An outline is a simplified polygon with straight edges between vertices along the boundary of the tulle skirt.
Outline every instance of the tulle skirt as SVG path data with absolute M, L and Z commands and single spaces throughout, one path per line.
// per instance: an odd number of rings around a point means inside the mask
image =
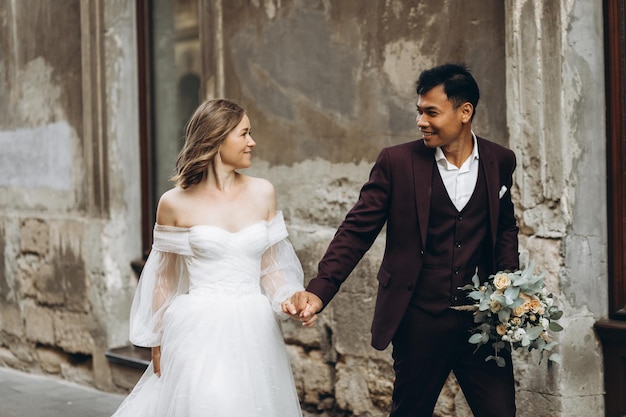
M 282 335 L 267 299 L 261 294 L 238 297 L 218 296 L 199 293 L 178 296 L 168 308 L 163 318 L 163 336 L 161 346 L 161 378 L 154 375 L 152 362 L 135 387 L 113 416 L 122 417 L 295 417 L 302 416 L 291 370 Z

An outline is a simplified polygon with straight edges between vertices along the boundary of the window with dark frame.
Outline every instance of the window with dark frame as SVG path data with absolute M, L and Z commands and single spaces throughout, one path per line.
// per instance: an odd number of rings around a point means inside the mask
M 175 160 L 184 140 L 184 128 L 188 118 L 201 101 L 201 56 L 199 22 L 199 0 L 136 0 L 137 20 L 140 133 L 142 209 L 142 244 L 145 255 L 149 252 L 158 199 L 162 193 L 174 185 L 168 180 L 174 173 Z M 138 260 L 132 264 L 136 271 L 140 271 L 143 265 L 143 260 Z
M 200 45 L 200 9 L 208 16 L 209 0 L 136 0 L 139 127 L 140 157 L 142 257 L 132 262 L 131 266 L 139 279 L 151 247 L 153 226 L 155 222 L 158 199 L 162 193 L 174 185 L 168 179 L 173 175 L 175 161 L 184 137 L 184 130 L 187 120 L 202 98 L 201 69 L 206 60 L 207 51 L 213 51 L 209 44 L 202 55 Z M 131 345 L 107 350 L 105 354 L 110 362 L 145 370 L 151 359 L 150 349 Z M 201 31 L 206 35 L 207 29 Z

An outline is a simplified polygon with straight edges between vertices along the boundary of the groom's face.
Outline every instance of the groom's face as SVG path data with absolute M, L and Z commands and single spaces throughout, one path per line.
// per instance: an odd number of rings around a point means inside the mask
M 419 96 L 417 104 L 417 115 L 416 119 L 417 125 L 423 135 L 424 143 L 429 147 L 445 147 L 460 139 L 464 124 L 467 123 L 471 114 L 467 114 L 466 106 L 462 105 L 456 108 L 445 92 L 442 85 L 440 85 Z

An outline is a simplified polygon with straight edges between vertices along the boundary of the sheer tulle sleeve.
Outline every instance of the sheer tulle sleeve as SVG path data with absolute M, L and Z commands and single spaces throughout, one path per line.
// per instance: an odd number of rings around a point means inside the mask
M 151 252 L 144 266 L 135 294 L 131 309 L 130 322 L 130 340 L 134 345 L 149 347 L 160 345 L 162 330 L 161 320 L 166 309 L 177 295 L 188 292 L 189 281 L 185 264 L 185 257 L 191 255 L 188 239 L 188 229 L 182 228 L 155 225 L 154 232 L 154 240 Z
M 303 290 L 303 271 L 299 260 L 292 245 L 287 239 L 288 234 L 281 211 L 279 211 L 275 217 L 269 222 L 268 227 L 270 242 L 269 248 L 265 252 L 262 258 L 261 285 L 263 293 L 267 296 L 270 301 L 272 308 L 279 318 L 286 319 L 288 316 L 282 312 L 281 303 L 288 298 L 295 292 Z

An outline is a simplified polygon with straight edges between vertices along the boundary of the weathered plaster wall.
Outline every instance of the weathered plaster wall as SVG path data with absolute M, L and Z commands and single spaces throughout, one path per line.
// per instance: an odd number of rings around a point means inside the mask
M 122 344 L 128 339 L 124 324 L 127 318 L 129 297 L 135 280 L 129 262 L 140 253 L 138 163 L 134 15 L 132 5 L 72 0 L 53 2 L 0 0 L 0 228 L 2 232 L 0 284 L 0 364 L 30 371 L 48 373 L 106 388 L 112 386 L 103 350 L 115 343 Z
M 261 1 L 239 0 L 224 3 L 224 64 L 226 76 L 225 94 L 242 102 L 254 118 L 256 135 L 260 141 L 257 152 L 260 158 L 274 164 L 287 164 L 319 158 L 333 163 L 373 161 L 382 147 L 415 139 L 415 82 L 420 70 L 442 62 L 467 62 L 481 81 L 483 97 L 477 111 L 476 132 L 506 144 L 504 86 L 504 29 L 502 25 L 504 6 L 499 1 L 423 1 L 418 4 L 401 1 Z
M 516 176 L 516 189 L 522 232 L 521 245 L 537 262 L 539 268 L 548 270 L 550 288 L 559 294 L 559 302 L 565 312 L 565 317 L 561 322 L 566 329 L 559 337 L 563 365 L 559 366 L 535 366 L 534 361 L 518 360 L 520 376 L 519 399 L 524 415 L 575 416 L 603 415 L 603 382 L 601 349 L 593 331 L 593 322 L 607 314 L 606 154 L 605 141 L 602 6 L 598 3 L 579 1 L 560 1 L 548 2 L 520 0 L 507 2 L 507 73 L 508 117 L 511 147 L 517 152 L 519 165 Z

